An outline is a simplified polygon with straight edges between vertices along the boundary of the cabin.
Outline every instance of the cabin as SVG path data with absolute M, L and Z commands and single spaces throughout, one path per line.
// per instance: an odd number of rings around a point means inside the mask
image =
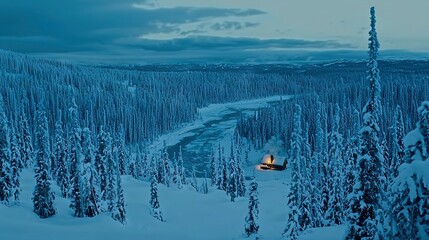
M 265 154 L 263 158 L 261 163 L 260 168 L 266 170 L 285 170 L 288 162 L 286 157 L 280 156 L 275 156 L 272 154 Z

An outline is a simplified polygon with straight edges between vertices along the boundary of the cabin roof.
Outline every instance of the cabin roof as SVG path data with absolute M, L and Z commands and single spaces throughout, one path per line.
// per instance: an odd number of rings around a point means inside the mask
M 261 164 L 271 165 L 282 166 L 283 166 L 286 160 L 286 157 L 284 156 L 277 156 L 270 154 L 265 154 L 261 162 Z

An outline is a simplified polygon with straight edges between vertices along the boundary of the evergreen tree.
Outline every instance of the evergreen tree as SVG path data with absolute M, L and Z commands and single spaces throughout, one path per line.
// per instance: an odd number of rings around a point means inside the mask
M 131 160 L 129 164 L 129 174 L 135 178 L 136 180 L 138 177 L 136 169 L 136 159 L 133 157 L 131 157 Z
M 37 105 L 36 120 L 36 130 L 35 134 L 36 142 L 36 163 L 35 172 L 36 184 L 32 200 L 33 200 L 34 212 L 41 218 L 46 218 L 55 215 L 56 211 L 53 205 L 54 203 L 55 197 L 53 192 L 51 192 L 50 185 L 50 178 L 48 170 L 49 149 L 50 149 L 49 143 L 48 124 L 45 111 L 44 110 L 41 102 Z
M 387 237 L 392 240 L 396 234 L 397 236 L 397 228 L 396 224 L 394 220 L 393 211 L 394 203 L 398 198 L 398 192 L 393 190 L 394 179 L 398 177 L 399 173 L 398 169 L 401 164 L 403 164 L 405 151 L 404 146 L 403 137 L 404 139 L 404 125 L 403 121 L 402 112 L 399 106 L 396 107 L 394 118 L 394 124 L 392 127 L 393 130 L 392 135 L 392 156 L 390 165 L 389 169 L 390 169 L 388 176 L 388 199 L 390 204 L 388 204 L 386 214 L 386 227 Z
M 237 176 L 236 163 L 236 159 L 234 153 L 234 145 L 232 140 L 231 142 L 231 152 L 228 167 L 229 167 L 228 176 L 228 180 L 227 195 L 229 195 L 232 202 L 234 202 L 236 197 L 237 197 Z
M 353 193 L 352 197 L 351 208 L 348 219 L 349 224 L 346 239 L 384 239 L 384 229 L 379 227 L 383 222 L 382 205 L 380 201 L 382 198 L 384 172 L 383 167 L 384 162 L 379 139 L 380 133 L 379 120 L 381 113 L 381 89 L 379 72 L 377 60 L 379 44 L 375 27 L 376 20 L 374 6 L 370 10 L 371 16 L 371 29 L 369 33 L 369 59 L 367 64 L 368 68 L 368 79 L 370 83 L 370 98 L 363 110 L 363 119 L 362 128 L 360 132 L 360 144 L 358 160 L 358 171 Z
M 248 213 L 245 220 L 245 232 L 248 237 L 249 237 L 254 234 L 258 234 L 259 228 L 259 208 L 258 189 L 258 185 L 255 179 L 253 177 L 250 187 L 248 211 Z
M 19 203 L 20 202 L 20 198 L 19 196 L 21 191 L 20 182 L 20 177 L 22 169 L 22 164 L 21 160 L 20 151 L 18 144 L 16 131 L 14 126 L 12 123 L 11 128 L 11 178 L 11 182 L 12 192 L 14 199 L 15 203 Z
M 322 103 L 318 102 L 316 117 L 316 129 L 315 150 L 313 154 L 311 164 L 310 163 L 311 171 L 311 184 L 310 188 L 311 204 L 311 214 L 313 219 L 313 223 L 314 227 L 319 227 L 323 226 L 324 219 L 322 215 L 322 180 L 323 148 L 323 139 L 322 118 L 321 120 L 322 112 Z
M 12 196 L 12 180 L 10 175 L 11 171 L 10 160 L 10 145 L 9 130 L 7 124 L 7 118 L 4 110 L 3 99 L 2 95 L 0 93 L 0 201 L 8 205 L 9 201 Z
M 62 120 L 60 116 L 55 125 L 55 140 L 54 153 L 56 164 L 56 171 L 54 172 L 57 183 L 60 188 L 62 197 L 66 198 L 69 191 L 69 178 L 67 166 L 67 151 L 64 136 Z
M 392 127 L 393 131 L 392 136 L 392 160 L 390 166 L 390 170 L 389 172 L 391 173 L 390 178 L 392 180 L 396 177 L 398 176 L 398 170 L 399 166 L 403 163 L 403 158 L 405 154 L 404 151 L 404 143 L 403 141 L 405 133 L 404 127 L 404 123 L 401 108 L 397 106 L 394 117 L 394 124 Z M 393 181 L 388 181 L 391 182 Z
M 72 187 L 71 197 L 72 199 L 70 207 L 74 210 L 74 216 L 79 217 L 84 217 L 84 200 L 82 195 L 83 191 L 82 187 L 83 159 L 84 157 L 82 153 L 81 138 L 81 129 L 79 123 L 79 115 L 78 111 L 77 106 L 74 99 L 72 105 L 69 110 L 71 127 L 71 134 L 69 139 L 70 149 L 69 155 L 70 163 L 70 175 Z
M 290 190 L 288 196 L 288 204 L 289 208 L 288 219 L 287 225 L 283 234 L 283 235 L 289 239 L 294 240 L 298 238 L 300 211 L 299 206 L 301 202 L 300 194 L 302 190 L 302 187 L 300 183 L 301 179 L 300 172 L 300 166 L 302 154 L 302 145 L 303 141 L 302 137 L 301 118 L 301 113 L 302 111 L 300 106 L 296 104 L 294 115 L 294 125 L 292 134 L 291 145 L 291 156 L 290 161 L 291 177 Z
M 349 196 L 352 196 L 353 192 L 353 187 L 355 183 L 356 174 L 357 161 L 359 150 L 359 141 L 360 119 L 359 113 L 355 108 L 354 113 L 354 124 L 353 131 L 352 135 L 347 138 L 346 151 L 344 156 L 346 163 L 346 175 L 344 180 L 345 200 L 345 205 L 348 206 L 350 205 Z
M 395 192 L 394 198 L 393 219 L 396 227 L 393 232 L 394 239 L 429 239 L 429 171 L 429 102 L 423 102 L 418 109 L 419 119 L 416 129 L 407 134 L 404 139 L 405 151 L 404 161 L 400 166 L 398 170 L 398 175 L 394 180 L 391 192 Z
M 243 168 L 241 158 L 241 151 L 239 150 L 237 150 L 236 157 L 237 176 L 237 196 L 240 197 L 244 197 L 246 192 L 245 179 L 244 169 Z
M 164 146 L 162 156 L 162 160 L 161 164 L 165 165 L 162 168 L 161 166 L 163 173 L 164 177 L 163 178 L 163 183 L 167 186 L 171 185 L 170 184 L 171 178 L 171 169 L 169 157 L 167 150 L 166 142 L 164 140 Z
M 343 204 L 343 200 L 344 196 L 343 191 L 343 177 L 342 173 L 344 172 L 342 161 L 343 163 L 343 158 L 342 153 L 343 149 L 342 140 L 343 142 L 342 136 L 339 132 L 340 116 L 340 109 L 338 104 L 336 104 L 335 109 L 334 117 L 332 125 L 332 131 L 329 136 L 329 163 L 330 165 L 328 169 L 331 173 L 331 184 L 329 194 L 329 206 L 325 218 L 327 222 L 328 226 L 341 224 L 343 221 L 343 213 L 344 209 Z
M 176 171 L 175 170 L 176 176 L 177 181 L 176 182 L 178 189 L 182 189 L 183 185 L 182 187 L 182 182 L 179 169 L 180 168 L 179 165 L 179 161 L 176 161 L 175 165 Z
M 302 144 L 302 155 L 300 161 L 300 182 L 301 188 L 300 197 L 301 201 L 299 204 L 299 210 L 300 214 L 299 221 L 299 227 L 301 231 L 305 230 L 312 227 L 313 223 L 313 219 L 311 205 L 311 197 L 310 190 L 311 186 L 309 173 L 308 172 L 309 168 L 309 164 L 311 156 L 311 147 L 309 142 L 308 129 L 308 124 L 305 124 L 304 136 Z
M 25 167 L 29 167 L 32 166 L 33 162 L 33 152 L 32 137 L 28 121 L 25 112 L 24 107 L 22 107 L 19 116 L 19 132 L 20 138 L 18 139 L 19 141 L 19 145 L 21 153 L 21 160 Z
M 158 176 L 157 169 L 157 164 L 154 157 L 153 159 L 152 157 L 151 172 L 151 178 L 150 191 L 151 195 L 150 200 L 150 208 L 151 208 L 150 212 L 153 217 L 161 221 L 164 221 L 160 207 L 158 196 L 158 185 L 157 174 Z
M 111 148 L 110 135 L 109 135 L 103 130 L 103 126 L 101 126 L 97 137 L 98 141 L 98 146 L 95 159 L 95 168 L 99 177 L 99 183 L 101 195 L 101 200 L 106 200 L 107 194 L 107 169 L 106 171 L 107 159 L 109 157 L 111 157 Z
M 196 167 L 194 166 L 192 166 L 192 170 L 190 174 L 191 176 L 191 186 L 198 192 L 199 192 L 198 183 L 196 176 Z
M 98 182 L 98 176 L 96 171 L 94 167 L 94 158 L 95 160 L 94 151 L 94 146 L 92 140 L 91 132 L 88 127 L 85 127 L 82 132 L 82 147 L 84 158 L 84 164 L 82 186 L 82 194 L 84 209 L 85 216 L 92 217 L 96 216 L 101 212 L 101 208 L 99 188 L 97 184 Z
M 140 149 L 138 149 L 135 160 L 135 172 L 136 178 L 143 177 L 141 176 L 146 176 L 146 170 L 144 166 L 146 165 L 146 162 L 143 162 L 141 154 Z M 147 156 L 145 156 L 145 161 L 147 161 Z
M 117 182 L 117 176 L 116 172 L 118 167 L 117 165 L 119 158 L 119 154 L 116 145 L 106 157 L 107 165 L 107 179 L 106 198 L 109 212 L 113 212 L 114 209 L 116 205 L 117 193 L 117 188 L 116 190 Z M 112 146 L 111 143 L 111 138 L 109 135 L 107 139 L 108 145 L 109 143 L 108 147 L 110 150 Z
M 116 180 L 117 180 L 116 184 L 117 194 L 117 200 L 116 205 L 112 212 L 112 218 L 117 221 L 125 225 L 126 223 L 126 216 L 125 203 L 122 185 L 121 186 L 121 181 L 120 172 L 118 168 L 117 173 Z
M 166 170 L 163 157 L 161 155 L 161 158 L 156 161 L 157 165 L 158 171 L 157 170 L 158 175 L 157 177 L 158 183 L 165 184 L 166 186 Z
M 211 157 L 210 164 L 210 168 L 211 186 L 212 186 L 216 185 L 217 177 L 217 164 L 216 160 L 214 147 L 212 147 Z
M 224 184 L 224 177 L 223 179 L 224 165 L 222 160 L 223 158 L 222 153 L 222 149 L 220 144 L 218 145 L 218 149 L 217 174 L 217 179 L 216 184 L 218 189 L 221 190 L 226 190 L 223 188 Z
M 329 157 L 328 150 L 329 146 L 328 135 L 327 116 L 326 107 L 324 107 L 322 113 L 323 114 L 321 119 L 322 121 L 320 132 L 322 139 L 321 144 L 322 149 L 320 153 L 321 161 L 321 166 L 322 194 L 321 209 L 323 216 L 326 216 L 329 206 L 329 195 L 331 178 L 329 168 Z M 327 222 L 324 218 L 323 220 L 324 226 Z
M 148 156 L 148 154 L 146 153 L 144 154 L 143 167 L 144 167 L 143 171 L 144 177 L 149 176 L 150 176 L 151 172 L 151 161 L 149 161 Z
M 205 170 L 204 171 L 204 177 L 200 188 L 202 193 L 205 194 L 209 193 L 208 192 L 208 187 L 207 174 Z
M 118 150 L 118 165 L 120 172 L 121 176 L 122 175 L 126 174 L 127 170 L 126 168 L 125 151 L 125 131 L 123 125 L 121 124 L 119 129 L 119 133 L 117 134 L 116 145 L 116 146 Z

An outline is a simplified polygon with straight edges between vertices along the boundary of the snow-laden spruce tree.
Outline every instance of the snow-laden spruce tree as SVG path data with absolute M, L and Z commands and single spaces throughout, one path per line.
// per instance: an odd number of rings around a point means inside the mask
M 101 212 L 101 203 L 100 199 L 99 186 L 96 184 L 99 182 L 97 172 L 94 167 L 94 162 L 95 158 L 94 153 L 94 146 L 92 142 L 92 137 L 90 129 L 87 127 L 85 127 L 82 132 L 82 149 L 84 157 L 83 165 L 82 188 L 83 207 L 85 216 L 89 217 L 93 217 L 97 215 Z
M 177 173 L 179 177 L 180 181 L 181 179 L 181 184 L 186 184 L 186 180 L 185 169 L 183 165 L 183 157 L 181 147 L 179 147 L 178 160 L 178 164 L 177 162 L 178 168 Z
M 323 136 L 322 121 L 321 117 L 322 113 L 322 105 L 319 101 L 317 105 L 316 120 L 316 130 L 315 149 L 311 159 L 310 167 L 311 179 L 310 191 L 311 203 L 310 208 L 311 206 L 312 223 L 314 227 L 320 227 L 323 225 L 324 219 L 322 215 L 321 205 L 322 201 L 322 179 L 323 149 Z
M 120 172 L 121 175 L 123 175 L 127 173 L 127 166 L 125 156 L 125 130 L 122 124 L 121 124 L 119 128 L 119 131 L 116 138 L 115 144 L 118 150 L 118 165 Z
M 320 163 L 321 185 L 322 183 L 321 190 L 322 188 L 321 199 L 321 211 L 323 215 L 323 218 L 328 210 L 329 205 L 329 201 L 330 181 L 331 181 L 328 162 L 329 158 L 328 157 L 328 124 L 326 106 L 323 105 L 323 109 L 321 113 L 322 115 L 321 120 L 322 122 L 320 131 L 317 133 L 322 139 L 321 143 L 322 149 L 319 156 L 321 157 Z M 323 219 L 323 224 L 326 225 L 326 221 L 327 220 Z
M 299 221 L 299 228 L 301 232 L 309 228 L 313 227 L 313 219 L 311 207 L 311 192 L 310 194 L 311 186 L 309 171 L 310 171 L 311 148 L 309 141 L 308 130 L 308 124 L 304 124 L 304 129 L 303 133 L 304 133 L 302 145 L 302 155 L 301 160 L 299 165 L 300 167 L 300 183 L 301 187 L 300 198 L 301 200 L 299 204 L 299 210 L 300 214 Z
M 79 122 L 79 114 L 77 106 L 74 99 L 73 100 L 72 105 L 69 109 L 69 116 L 70 120 L 71 132 L 69 138 L 70 150 L 69 154 L 70 168 L 71 192 L 71 203 L 70 207 L 74 210 L 74 217 L 84 217 L 84 205 L 82 193 L 83 193 L 82 188 L 83 159 L 84 157 L 82 153 L 81 138 L 81 130 Z
M 11 182 L 12 192 L 14 200 L 15 203 L 19 204 L 20 200 L 20 194 L 21 190 L 20 183 L 20 177 L 22 169 L 22 164 L 21 160 L 20 151 L 18 144 L 17 136 L 15 127 L 12 123 L 11 126 L 11 132 L 10 130 L 11 138 L 10 137 L 11 145 L 10 143 L 11 149 Z
M 192 187 L 197 191 L 195 192 L 199 192 L 199 188 L 198 183 L 196 176 L 196 167 L 194 166 L 192 166 L 192 169 L 189 175 L 191 176 L 191 180 L 190 183 Z
M 32 167 L 33 165 L 33 153 L 34 151 L 32 143 L 32 137 L 31 132 L 27 118 L 25 112 L 24 108 L 22 105 L 19 115 L 19 121 L 18 125 L 19 125 L 18 129 L 19 135 L 19 145 L 21 153 L 21 160 L 24 164 L 25 167 Z
M 134 157 L 130 157 L 128 171 L 129 175 L 130 175 L 135 178 L 137 179 L 138 177 L 136 171 L 136 158 Z
M 144 173 L 146 170 L 144 166 L 147 164 L 143 162 L 142 155 L 140 149 L 138 148 L 135 159 L 135 178 L 139 179 L 138 178 L 145 175 Z
M 158 177 L 157 168 L 157 164 L 155 158 L 152 158 L 151 171 L 150 193 L 150 214 L 155 218 L 161 221 L 164 221 L 160 207 L 160 205 L 158 197 L 158 182 L 157 175 Z
M 228 178 L 229 172 L 228 174 L 229 168 L 227 160 L 226 162 L 225 152 L 224 148 L 222 148 L 222 152 L 221 157 L 222 155 L 221 164 L 223 165 L 221 174 L 222 180 L 222 189 L 225 191 L 227 191 L 228 187 Z
M 61 111 L 60 116 L 57 121 L 55 125 L 55 134 L 54 153 L 56 164 L 56 169 L 54 173 L 57 183 L 60 188 L 62 198 L 66 198 L 68 193 L 70 189 L 69 182 L 69 178 L 67 165 L 68 165 L 67 155 L 67 151 L 65 143 L 63 127 L 63 124 L 61 120 Z
M 236 162 L 236 158 L 234 152 L 234 143 L 235 142 L 231 141 L 231 150 L 230 157 L 228 163 L 228 180 L 227 195 L 229 195 L 232 202 L 234 202 L 236 197 L 237 197 L 237 175 Z
M 112 218 L 117 221 L 125 225 L 126 223 L 126 216 L 125 203 L 123 190 L 121 182 L 120 170 L 118 168 L 117 170 L 116 183 L 117 197 L 116 204 L 112 211 Z
M 111 213 L 116 205 L 117 193 L 116 185 L 117 187 L 117 175 L 119 155 L 117 147 L 115 145 L 112 150 L 112 148 L 111 139 L 110 135 L 107 138 L 108 149 L 109 148 L 111 149 L 111 153 L 107 155 L 106 161 L 107 167 L 106 171 L 107 175 L 107 178 L 106 199 L 109 213 L 110 211 Z
M 207 174 L 205 169 L 204 171 L 204 177 L 202 181 L 202 183 L 200 187 L 200 192 L 204 194 L 207 194 L 208 192 L 208 187 Z
M 182 180 L 181 182 L 181 177 L 179 171 L 179 162 L 176 158 L 176 160 L 174 164 L 175 172 L 174 170 L 175 178 L 174 176 L 175 182 L 176 184 L 178 189 L 182 189 L 183 187 Z
M 222 159 L 223 159 L 223 155 L 221 146 L 219 143 L 218 147 L 218 151 L 217 170 L 217 179 L 216 184 L 218 189 L 221 190 L 226 190 L 223 188 L 224 184 L 224 174 L 223 176 L 224 170 L 224 165 Z
M 212 186 L 216 185 L 217 175 L 217 164 L 216 160 L 214 147 L 212 147 L 211 157 L 210 164 L 210 172 L 211 186 Z
M 395 222 L 393 218 L 393 209 L 395 200 L 398 199 L 398 192 L 392 189 L 394 183 L 394 179 L 398 176 L 399 172 L 398 173 L 399 166 L 403 163 L 405 151 L 404 148 L 404 124 L 403 119 L 402 112 L 399 106 L 395 109 L 394 122 L 392 129 L 392 153 L 390 165 L 388 173 L 388 181 L 387 179 L 388 187 L 387 195 L 388 201 L 387 208 L 385 213 L 386 217 L 385 223 L 386 235 L 389 239 L 393 239 L 395 234 L 397 231 L 397 227 Z
M 95 158 L 95 168 L 97 172 L 99 177 L 99 181 L 98 185 L 100 186 L 101 198 L 103 201 L 106 200 L 107 194 L 107 172 L 106 168 L 107 164 L 107 158 L 111 152 L 111 146 L 110 139 L 108 139 L 108 135 L 104 130 L 102 125 L 97 136 L 98 141 L 98 145 Z
M 34 212 L 41 218 L 46 218 L 55 215 L 56 211 L 53 205 L 54 205 L 55 196 L 54 195 L 50 188 L 50 178 L 48 170 L 49 168 L 48 164 L 50 155 L 49 152 L 50 148 L 49 144 L 48 123 L 44 109 L 42 101 L 37 104 L 36 119 L 35 137 L 36 151 L 36 160 L 35 173 L 36 185 L 33 194 L 33 199 Z
M 353 113 L 353 127 L 352 131 L 347 139 L 346 150 L 344 155 L 346 167 L 345 168 L 344 191 L 345 206 L 349 206 L 349 197 L 353 192 L 353 187 L 355 183 L 356 173 L 357 160 L 359 151 L 359 132 L 361 127 L 360 124 L 360 117 L 359 112 L 355 109 Z
M 327 226 L 338 225 L 343 222 L 344 214 L 343 216 L 344 211 L 343 200 L 344 196 L 343 181 L 344 177 L 343 174 L 344 170 L 343 165 L 343 136 L 339 133 L 340 123 L 340 109 L 338 104 L 336 104 L 333 118 L 332 123 L 332 130 L 329 135 L 329 168 L 331 179 L 330 183 L 331 183 L 329 195 L 328 209 L 325 216 Z
M 381 103 L 381 89 L 379 71 L 377 62 L 379 45 L 375 25 L 376 23 L 375 10 L 373 6 L 370 11 L 371 15 L 371 29 L 369 33 L 369 59 L 367 63 L 368 71 L 367 71 L 369 83 L 369 94 L 370 98 L 363 110 L 363 118 L 362 127 L 360 131 L 360 143 L 356 181 L 351 199 L 350 212 L 348 216 L 348 226 L 346 239 L 384 239 L 384 228 L 380 226 L 383 222 L 382 203 L 381 204 L 384 176 L 383 166 L 384 162 L 379 136 L 380 136 L 379 120 L 382 112 Z
M 2 95 L 0 93 L 0 202 L 5 203 L 7 206 L 9 203 L 9 201 L 12 195 L 12 180 L 10 175 L 11 171 L 10 160 L 10 144 L 9 131 L 7 123 L 7 118 L 4 110 L 3 99 Z
M 302 150 L 303 138 L 302 140 L 301 113 L 302 111 L 300 106 L 296 104 L 294 115 L 294 124 L 291 141 L 291 152 L 290 163 L 291 175 L 290 190 L 288 196 L 288 205 L 289 209 L 287 225 L 284 231 L 283 236 L 291 240 L 294 240 L 298 238 L 299 227 L 300 211 L 299 206 L 301 202 L 300 194 L 302 190 L 300 171 L 300 166 L 302 154 Z
M 165 184 L 166 186 L 166 170 L 163 157 L 163 154 L 161 154 L 161 157 L 156 161 L 158 170 L 157 171 L 158 175 L 157 177 L 158 183 Z
M 241 144 L 238 139 L 238 143 L 236 146 L 236 160 L 237 180 L 237 196 L 240 197 L 244 197 L 246 193 L 245 178 L 245 176 L 242 161 L 241 152 L 242 144 Z
M 398 170 L 399 166 L 403 163 L 403 158 L 405 153 L 404 150 L 404 141 L 403 143 L 405 133 L 403 117 L 401 109 L 399 106 L 396 107 L 394 118 L 394 124 L 392 127 L 393 130 L 392 135 L 392 152 L 390 168 L 390 180 L 392 180 L 398 176 Z
M 404 161 L 400 166 L 398 170 L 398 175 L 394 180 L 392 189 L 394 200 L 393 218 L 395 227 L 393 233 L 394 239 L 429 239 L 429 102 L 423 102 L 418 109 L 419 120 L 416 129 L 407 134 L 404 140 L 405 152 Z
M 169 186 L 171 181 L 171 169 L 169 155 L 167 149 L 166 143 L 164 140 L 164 144 L 162 156 L 162 161 L 159 162 L 159 173 L 163 173 L 160 176 L 162 175 L 161 180 L 162 180 L 161 183 L 166 184 L 164 185 Z M 161 166 L 162 165 L 164 166 Z
M 255 178 L 253 178 L 251 184 L 250 182 L 249 197 L 248 212 L 246 217 L 245 220 L 245 234 L 249 237 L 254 234 L 258 234 L 259 228 L 259 208 L 258 189 L 258 185 Z

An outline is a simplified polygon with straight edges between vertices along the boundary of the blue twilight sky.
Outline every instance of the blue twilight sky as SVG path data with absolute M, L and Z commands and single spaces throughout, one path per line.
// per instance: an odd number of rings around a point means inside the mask
M 429 0 L 423 0 L 266 0 L 12 0 L 0 0 L 0 48 L 46 57 L 81 63 L 94 64 L 102 63 L 111 64 L 182 63 L 235 63 L 294 62 L 342 59 L 360 59 L 365 57 L 369 26 L 369 6 L 376 6 L 378 32 L 381 45 L 381 56 L 388 58 L 425 58 L 429 56 Z

